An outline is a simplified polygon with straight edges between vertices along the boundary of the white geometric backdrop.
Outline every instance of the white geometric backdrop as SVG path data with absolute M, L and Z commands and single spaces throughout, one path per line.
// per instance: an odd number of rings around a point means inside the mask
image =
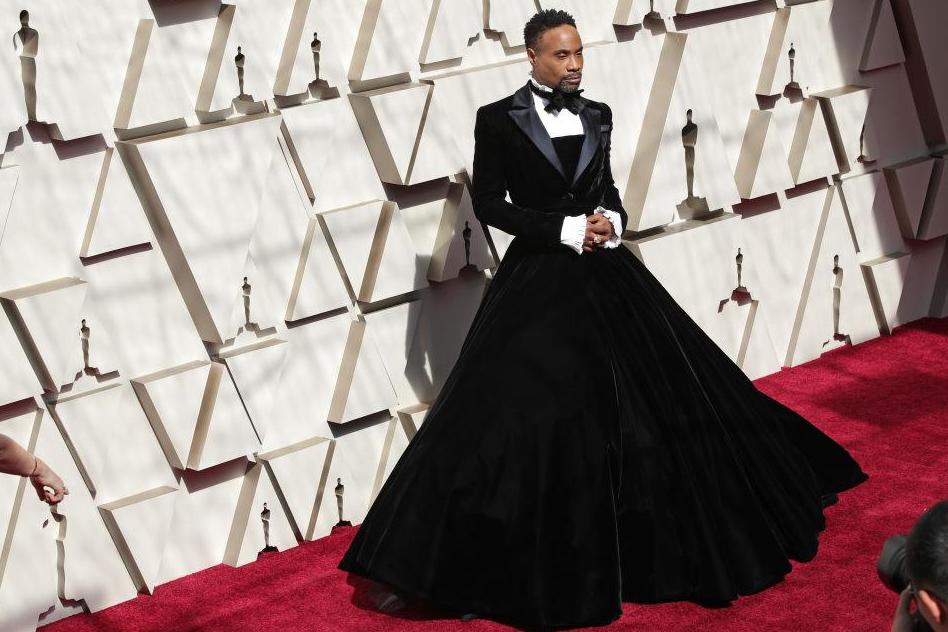
M 358 524 L 446 378 L 485 288 L 511 237 L 477 222 L 468 190 L 475 110 L 521 87 L 528 77 L 521 28 L 540 5 L 572 11 L 585 41 L 585 95 L 611 104 L 616 121 L 611 165 L 630 220 L 624 244 L 643 260 L 687 311 L 753 379 L 815 358 L 828 350 L 867 340 L 922 316 L 946 316 L 948 188 L 944 154 L 948 115 L 948 2 L 932 0 L 394 0 L 0 0 L 0 191 L 0 430 L 36 452 L 63 476 L 72 492 L 54 513 L 33 498 L 24 478 L 0 477 L 0 630 L 29 630 L 77 611 L 102 609 L 208 565 L 248 563 L 268 544 L 282 550 L 327 534 L 340 517 Z M 691 220 L 676 210 L 687 194 L 682 136 L 688 108 L 697 127 L 694 194 L 706 199 L 712 214 Z

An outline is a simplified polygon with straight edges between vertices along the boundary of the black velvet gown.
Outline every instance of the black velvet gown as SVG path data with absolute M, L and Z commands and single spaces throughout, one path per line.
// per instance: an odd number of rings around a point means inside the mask
M 788 560 L 813 559 L 824 522 L 822 497 L 859 484 L 866 476 L 844 449 L 789 408 L 758 391 L 738 366 L 687 315 L 635 255 L 623 246 L 578 255 L 564 245 L 541 246 L 516 236 L 511 243 L 479 307 L 453 369 L 422 426 L 393 469 L 338 567 L 382 582 L 401 592 L 458 613 L 472 613 L 519 625 L 565 627 L 607 624 L 621 615 L 621 601 L 645 603 L 680 599 L 718 606 L 776 583 L 792 569 Z M 564 167 L 571 173 L 582 141 L 568 137 L 552 141 Z

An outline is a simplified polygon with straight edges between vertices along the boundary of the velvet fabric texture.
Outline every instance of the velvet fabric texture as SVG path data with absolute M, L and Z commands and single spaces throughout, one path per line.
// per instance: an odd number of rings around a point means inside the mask
M 566 178 L 525 86 L 510 97 L 478 110 L 472 194 L 478 219 L 515 235 L 476 313 L 457 360 L 425 420 L 385 482 L 339 566 L 445 608 L 518 624 L 563 627 L 607 624 L 621 616 L 621 601 L 649 602 L 685 600 L 717 606 L 777 583 L 791 569 L 789 559 L 807 561 L 816 554 L 819 532 L 825 527 L 821 497 L 856 485 L 867 477 L 844 449 L 801 416 L 761 392 L 681 308 L 645 266 L 625 246 L 579 254 L 558 243 L 562 217 L 604 206 L 625 215 L 609 169 L 611 114 L 607 106 L 585 99 L 581 113 L 586 134 L 574 178 Z

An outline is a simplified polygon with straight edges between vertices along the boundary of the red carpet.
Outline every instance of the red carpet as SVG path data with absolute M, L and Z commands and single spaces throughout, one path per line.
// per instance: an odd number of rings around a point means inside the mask
M 828 353 L 818 360 L 757 380 L 757 388 L 794 408 L 850 450 L 871 479 L 843 496 L 838 504 L 826 510 L 827 530 L 822 534 L 820 552 L 813 562 L 796 566 L 784 582 L 759 594 L 742 598 L 729 608 L 711 610 L 685 603 L 645 606 L 625 603 L 623 617 L 607 629 L 652 631 L 753 632 L 767 631 L 832 632 L 888 630 L 896 599 L 876 578 L 875 561 L 884 539 L 890 534 L 907 531 L 920 513 L 934 501 L 948 497 L 948 319 L 925 319 L 896 329 L 893 335 Z M 485 620 L 466 622 L 417 609 L 388 616 L 372 611 L 363 582 L 334 568 L 355 531 L 344 527 L 328 537 L 282 553 L 269 554 L 239 570 L 221 565 L 158 587 L 153 596 L 144 596 L 92 615 L 75 616 L 45 627 L 50 632 L 109 631 L 260 631 L 331 630 L 335 631 L 412 630 L 463 631 L 506 630 L 511 628 Z

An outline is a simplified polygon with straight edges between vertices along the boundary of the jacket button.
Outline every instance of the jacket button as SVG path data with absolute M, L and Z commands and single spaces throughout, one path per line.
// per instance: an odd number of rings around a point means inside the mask
M 569 200 L 573 200 L 575 196 L 572 192 L 568 192 L 562 196 L 562 199 Z

